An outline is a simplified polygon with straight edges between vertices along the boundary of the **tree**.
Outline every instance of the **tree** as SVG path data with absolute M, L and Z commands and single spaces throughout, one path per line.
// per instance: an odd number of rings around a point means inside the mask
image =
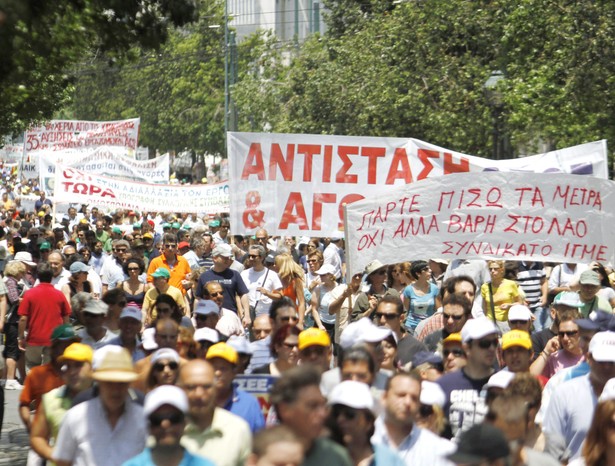
M 4 0 L 0 6 L 0 87 L 0 134 L 18 133 L 34 122 L 48 119 L 68 102 L 70 85 L 74 78 L 71 71 L 84 57 L 88 52 L 103 53 L 111 60 L 121 59 L 133 44 L 148 49 L 159 47 L 166 39 L 171 25 L 183 25 L 195 19 L 196 9 L 192 0 L 151 0 L 147 1 L 121 0 L 72 0 L 50 1 L 28 0 Z

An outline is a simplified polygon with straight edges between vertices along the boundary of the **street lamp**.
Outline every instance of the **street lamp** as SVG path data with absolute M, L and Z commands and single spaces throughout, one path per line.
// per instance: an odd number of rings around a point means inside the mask
M 505 79 L 503 72 L 499 70 L 493 71 L 483 86 L 484 91 L 491 110 L 493 125 L 492 159 L 497 160 L 504 158 L 505 146 L 505 139 L 502 133 L 503 96 L 501 91 L 498 87 L 498 84 Z

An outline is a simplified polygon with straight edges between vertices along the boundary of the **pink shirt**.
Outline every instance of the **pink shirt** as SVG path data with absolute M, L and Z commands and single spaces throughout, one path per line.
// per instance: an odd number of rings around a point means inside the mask
M 545 377 L 550 378 L 559 371 L 565 368 L 574 366 L 584 360 L 584 355 L 573 355 L 569 353 L 564 350 L 559 350 L 551 355 L 547 361 L 546 365 L 542 373 Z

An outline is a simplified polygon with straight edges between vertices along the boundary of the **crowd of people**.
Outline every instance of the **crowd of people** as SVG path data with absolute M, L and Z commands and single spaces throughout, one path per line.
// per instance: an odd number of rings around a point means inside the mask
M 342 234 L 323 238 L 270 236 L 263 228 L 248 236 L 232 235 L 228 217 L 116 211 L 107 214 L 93 206 L 76 206 L 54 218 L 52 204 L 42 194 L 32 213 L 24 213 L 5 189 L 0 224 L 0 325 L 4 346 L 3 390 L 21 390 L 18 412 L 31 437 L 29 464 L 86 465 L 419 465 L 615 465 L 615 295 L 610 264 L 544 264 L 536 262 L 429 258 L 393 264 L 372 260 L 362 271 L 347 275 Z M 270 380 L 271 389 L 258 398 L 242 389 L 240 380 Z

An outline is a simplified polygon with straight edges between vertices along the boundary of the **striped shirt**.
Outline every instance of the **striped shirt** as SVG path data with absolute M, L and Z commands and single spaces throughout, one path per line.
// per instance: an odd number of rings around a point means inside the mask
M 526 300 L 530 308 L 535 308 L 540 307 L 542 295 L 542 285 L 546 275 L 542 263 L 538 262 L 531 263 L 531 266 L 521 260 L 517 275 L 517 282 L 524 292 L 526 297 Z

